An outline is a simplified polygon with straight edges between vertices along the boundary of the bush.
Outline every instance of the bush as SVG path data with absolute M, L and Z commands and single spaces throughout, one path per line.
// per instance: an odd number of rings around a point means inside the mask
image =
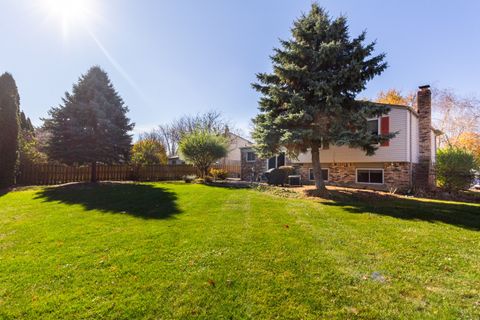
M 228 152 L 228 142 L 225 137 L 205 131 L 201 131 L 197 130 L 182 137 L 179 146 L 179 151 L 189 163 L 191 163 L 200 171 L 202 178 L 208 175 L 210 167 L 215 161 L 226 156 Z
M 228 175 L 228 173 L 226 170 L 220 169 L 213 169 L 213 167 L 210 171 L 210 175 L 216 180 L 223 180 L 227 179 Z
M 213 178 L 209 176 L 205 176 L 204 178 L 198 178 L 193 181 L 194 183 L 198 184 L 202 184 L 209 183 L 213 181 Z
M 190 183 L 194 181 L 197 177 L 198 176 L 192 175 L 186 175 L 182 177 L 184 178 L 183 179 L 185 183 Z
M 135 143 L 132 148 L 131 153 L 131 162 L 138 165 L 146 165 L 167 164 L 167 156 L 164 145 L 160 142 L 156 140 L 150 139 L 144 139 Z
M 452 147 L 446 149 L 442 149 L 437 152 L 436 163 L 436 173 L 438 185 L 447 191 L 452 192 L 459 192 L 457 191 L 468 189 L 472 183 L 474 178 L 474 171 L 477 165 L 474 156 L 466 150 Z
M 283 186 L 286 182 L 287 184 L 288 176 L 293 174 L 295 171 L 294 167 L 288 166 L 283 166 L 275 169 L 271 169 L 264 174 L 266 175 L 268 184 L 273 185 L 281 185 Z

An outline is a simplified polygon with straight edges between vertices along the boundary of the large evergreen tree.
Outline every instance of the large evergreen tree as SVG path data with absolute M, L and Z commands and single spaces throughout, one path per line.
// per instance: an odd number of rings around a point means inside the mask
M 311 151 L 314 175 L 317 189 L 326 189 L 321 175 L 320 156 L 320 148 L 329 145 L 345 145 L 355 148 L 361 148 L 369 155 L 374 154 L 378 143 L 386 141 L 395 135 L 375 135 L 370 133 L 367 127 L 367 118 L 379 116 L 389 111 L 387 107 L 369 102 L 355 100 L 356 95 L 365 89 L 366 83 L 385 69 L 384 54 L 373 56 L 375 43 L 364 44 L 366 36 L 365 31 L 355 39 L 350 38 L 346 19 L 343 15 L 333 20 L 319 5 L 314 3 L 310 12 L 296 20 L 292 29 L 292 39 L 281 42 L 281 48 L 277 49 L 271 58 L 273 65 L 273 73 L 262 73 L 257 75 L 258 83 L 253 84 L 253 88 L 262 94 L 259 103 L 260 112 L 253 121 L 255 126 L 253 134 L 257 151 L 261 156 L 268 157 L 285 149 L 291 157 L 296 157 L 299 153 Z
M 109 163 L 123 162 L 128 160 L 132 139 L 129 133 L 134 126 L 126 116 L 128 109 L 119 95 L 114 88 L 107 74 L 100 68 L 95 66 L 79 79 L 78 83 L 73 86 L 72 93 L 66 93 L 61 106 L 52 108 L 49 112 L 50 118 L 45 120 L 45 129 L 49 131 L 51 135 L 46 150 L 49 158 L 68 164 L 92 164 L 92 181 L 96 180 L 96 162 Z
M 17 87 L 14 79 L 10 73 L 4 73 L 0 78 L 0 162 L 0 188 L 11 186 L 15 183 L 15 171 L 18 158 L 18 152 L 19 130 L 20 123 L 19 116 L 19 108 L 20 100 Z

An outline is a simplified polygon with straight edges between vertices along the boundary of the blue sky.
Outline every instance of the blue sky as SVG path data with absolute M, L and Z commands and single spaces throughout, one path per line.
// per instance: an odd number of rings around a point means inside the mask
M 45 117 L 49 108 L 59 104 L 64 93 L 91 65 L 99 65 L 108 72 L 115 86 L 130 108 L 129 116 L 137 125 L 136 132 L 149 129 L 183 115 L 214 109 L 218 110 L 247 133 L 250 120 L 256 113 L 258 95 L 249 87 L 257 72 L 269 71 L 271 67 L 269 56 L 280 38 L 288 38 L 292 21 L 302 13 L 309 10 L 311 1 L 295 0 L 201 0 L 176 1 L 146 0 L 88 0 L 91 14 L 80 20 L 81 13 L 74 13 L 67 18 L 68 32 L 63 29 L 59 12 L 48 4 L 50 0 L 0 0 L 0 29 L 2 33 L 0 56 L 0 72 L 9 71 L 14 75 L 21 95 L 21 107 L 37 126 L 41 124 L 40 117 Z M 377 50 L 387 54 L 388 70 L 369 84 L 362 97 L 375 97 L 379 91 L 394 87 L 406 91 L 414 90 L 419 85 L 427 84 L 454 89 L 462 94 L 480 94 L 480 18 L 480 1 L 434 1 L 326 0 L 318 2 L 334 16 L 343 13 L 348 17 L 352 36 L 366 29 L 370 40 L 377 40 Z

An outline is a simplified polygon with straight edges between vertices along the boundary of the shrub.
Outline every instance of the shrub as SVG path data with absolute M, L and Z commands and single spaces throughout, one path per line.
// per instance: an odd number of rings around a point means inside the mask
M 193 182 L 197 184 L 203 184 L 205 183 L 205 179 L 201 178 L 198 178 L 193 181 Z
M 192 163 L 200 172 L 202 177 L 207 176 L 211 165 L 217 160 L 226 156 L 228 151 L 227 148 L 228 143 L 226 138 L 220 135 L 201 130 L 197 130 L 182 137 L 179 146 L 179 151 L 189 163 Z
M 456 192 L 469 188 L 474 178 L 474 171 L 477 165 L 474 156 L 470 153 L 463 149 L 450 147 L 446 149 L 442 149 L 437 152 L 436 163 L 436 173 L 438 185 L 447 191 L 452 192 Z
M 227 179 L 228 175 L 228 173 L 226 170 L 220 169 L 215 169 L 213 167 L 210 171 L 210 175 L 216 180 L 223 180 Z
M 184 178 L 183 179 L 185 183 L 190 183 L 194 181 L 197 177 L 198 176 L 192 175 L 186 175 L 182 177 Z
M 295 170 L 293 167 L 289 166 L 283 166 L 278 168 L 269 170 L 265 174 L 267 178 L 268 184 L 273 185 L 283 185 L 287 182 L 288 176 L 294 174 Z
M 198 178 L 193 181 L 194 183 L 198 184 L 202 184 L 209 183 L 213 181 L 213 178 L 209 176 L 205 176 L 204 178 Z
M 291 166 L 282 166 L 278 168 L 279 170 L 283 171 L 286 175 L 288 178 L 288 175 L 292 175 L 295 174 L 295 168 Z

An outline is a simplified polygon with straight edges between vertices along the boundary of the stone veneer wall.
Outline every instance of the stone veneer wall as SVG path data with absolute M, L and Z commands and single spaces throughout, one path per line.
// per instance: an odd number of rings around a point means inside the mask
M 254 152 L 253 148 L 241 148 L 241 179 L 244 181 L 260 181 L 261 176 L 267 171 L 267 159 L 258 158 L 253 162 L 247 162 L 247 152 Z M 285 166 L 291 166 L 292 164 L 291 160 L 287 156 L 285 159 Z
M 254 162 L 247 162 L 247 153 L 254 150 L 250 148 L 241 148 L 241 180 L 246 181 L 258 181 L 260 177 L 266 170 L 266 160 L 257 158 Z
M 404 192 L 409 191 L 412 187 L 413 176 L 412 175 L 415 171 L 416 165 L 411 166 L 409 162 L 388 162 L 384 163 L 322 163 L 322 169 L 329 168 L 329 178 L 326 184 L 378 190 Z M 267 169 L 267 160 L 258 158 L 253 162 L 247 162 L 247 153 L 254 150 L 250 148 L 241 148 L 241 179 L 245 181 L 259 181 L 260 177 Z M 384 184 L 368 184 L 356 183 L 356 168 L 380 168 L 384 170 Z M 314 184 L 309 179 L 309 169 L 313 167 L 311 163 L 296 164 L 292 164 L 287 160 L 287 165 L 293 165 L 296 169 L 297 173 L 301 175 L 303 184 Z
M 376 164 L 368 163 L 340 163 L 322 164 L 323 169 L 329 169 L 329 178 L 326 184 L 335 185 L 378 190 L 404 192 L 406 192 L 412 188 L 412 172 L 409 162 L 389 162 Z M 380 168 L 384 170 L 384 184 L 364 184 L 356 182 L 356 168 Z M 297 165 L 297 169 L 301 176 L 304 184 L 313 184 L 313 181 L 309 181 L 309 170 L 313 166 L 309 163 Z

